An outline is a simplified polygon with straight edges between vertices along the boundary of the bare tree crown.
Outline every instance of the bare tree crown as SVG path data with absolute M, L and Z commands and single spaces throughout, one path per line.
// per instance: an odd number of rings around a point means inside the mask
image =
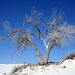
M 43 60 L 42 57 L 41 53 L 40 52 L 33 42 L 32 39 L 27 35 L 34 36 L 35 36 L 41 40 L 42 40 L 46 48 L 46 50 L 49 51 L 49 52 L 46 53 L 49 53 L 45 55 L 48 56 L 50 55 L 49 54 L 51 49 L 55 46 L 63 47 L 67 44 L 71 44 L 70 43 L 75 41 L 75 25 L 70 25 L 66 22 L 63 20 L 62 21 L 63 15 L 61 13 L 57 14 L 57 9 L 56 9 L 52 12 L 52 16 L 48 19 L 49 18 L 45 18 L 45 22 L 43 22 L 41 18 L 43 17 L 43 12 L 39 12 L 37 9 L 33 9 L 31 12 L 31 16 L 28 16 L 26 13 L 25 19 L 23 25 L 26 26 L 28 24 L 32 26 L 34 26 L 34 27 L 37 32 L 37 33 L 27 31 L 26 32 L 24 28 L 22 29 L 23 28 L 19 29 L 13 29 L 13 31 L 10 27 L 6 26 L 8 25 L 8 23 L 4 23 L 5 28 L 9 30 L 10 32 L 6 37 L 2 38 L 0 38 L 0 42 L 1 41 L 7 38 L 12 37 L 14 38 L 14 43 L 15 41 L 17 45 L 17 49 L 16 52 L 20 50 L 18 49 L 21 48 L 22 52 L 24 51 L 22 49 L 25 49 L 26 46 L 31 45 L 36 51 L 38 53 L 38 57 L 41 57 L 40 61 L 41 60 Z M 41 25 L 43 29 L 44 28 L 46 29 L 42 31 L 40 27 Z M 48 59 L 48 57 L 47 57 L 46 62 Z

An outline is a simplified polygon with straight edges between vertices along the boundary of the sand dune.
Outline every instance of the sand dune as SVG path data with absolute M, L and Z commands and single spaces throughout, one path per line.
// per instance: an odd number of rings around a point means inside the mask
M 41 66 L 30 66 L 32 67 L 28 66 L 25 68 L 20 69 L 16 72 L 15 73 L 15 74 L 12 74 L 14 75 L 16 74 L 17 75 L 74 75 L 75 73 L 75 60 L 69 59 L 67 60 L 66 60 L 60 64 L 59 65 L 55 65 Z M 16 66 L 18 69 L 18 66 L 22 66 L 24 64 L 0 64 L 0 75 L 12 75 L 11 72 L 12 73 L 12 72 L 15 68 Z

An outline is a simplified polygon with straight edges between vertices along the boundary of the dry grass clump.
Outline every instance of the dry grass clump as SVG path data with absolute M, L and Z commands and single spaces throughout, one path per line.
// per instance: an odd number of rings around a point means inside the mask
M 75 53 L 73 53 L 66 55 L 67 56 L 63 59 L 65 60 L 70 59 L 74 59 L 75 57 Z
M 62 60 L 59 64 L 63 63 L 64 61 L 68 59 L 73 59 L 71 60 L 75 59 L 75 53 L 69 53 L 71 54 L 67 54 L 63 59 L 62 57 L 63 61 Z
M 66 68 L 65 64 L 62 68 Z
M 14 67 L 10 73 L 10 75 L 18 75 L 18 73 L 22 72 L 22 70 L 28 67 L 34 66 L 30 64 L 24 65 L 26 64 L 23 65 L 19 65 Z M 34 69 L 33 67 L 32 69 Z M 26 73 L 25 75 L 27 75 Z
M 15 66 L 12 70 L 10 74 L 13 75 L 14 73 L 21 72 L 23 68 L 24 69 L 29 65 L 20 65 L 22 66 L 19 65 L 17 66 Z
M 16 72 L 18 71 L 18 67 L 15 66 L 12 70 L 10 74 L 12 75 Z

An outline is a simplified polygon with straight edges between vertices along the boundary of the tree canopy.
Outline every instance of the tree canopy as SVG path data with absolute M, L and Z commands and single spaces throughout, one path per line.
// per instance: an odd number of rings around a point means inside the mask
M 9 30 L 9 34 L 6 36 L 2 38 L 0 38 L 0 41 L 2 41 L 10 37 L 10 38 L 14 38 L 14 41 L 17 46 L 17 51 L 16 49 L 15 53 L 21 49 L 22 53 L 24 49 L 25 51 L 25 47 L 29 47 L 27 46 L 30 45 L 34 48 L 38 55 L 37 55 L 39 59 L 39 64 L 47 64 L 48 62 L 49 56 L 51 49 L 55 46 L 61 47 L 61 48 L 65 46 L 66 45 L 68 45 L 75 42 L 75 25 L 70 25 L 66 22 L 63 20 L 63 16 L 62 13 L 59 12 L 58 14 L 57 9 L 54 9 L 52 13 L 52 16 L 48 18 L 45 18 L 43 21 L 43 12 L 39 12 L 37 9 L 33 9 L 31 12 L 31 14 L 29 17 L 27 13 L 26 15 L 23 23 L 23 27 L 18 29 L 13 29 L 9 27 L 8 26 L 9 23 L 7 22 L 3 23 L 4 27 Z M 31 36 L 32 38 L 32 36 L 35 37 L 39 38 L 44 44 L 46 48 L 45 60 L 44 58 L 44 61 L 41 53 L 37 46 L 36 46 L 32 40 Z M 25 27 L 26 26 L 29 25 L 30 25 L 31 28 L 35 27 L 34 28 L 35 31 L 31 30 L 33 29 L 26 30 Z

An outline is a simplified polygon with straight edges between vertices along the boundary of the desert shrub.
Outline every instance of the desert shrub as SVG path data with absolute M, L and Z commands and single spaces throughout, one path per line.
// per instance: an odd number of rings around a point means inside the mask
M 16 72 L 17 72 L 18 68 L 18 67 L 15 66 L 10 73 L 12 75 Z
M 20 73 L 21 71 L 29 66 L 32 66 L 30 64 L 24 65 L 26 64 L 22 65 L 19 65 L 14 67 L 10 73 L 10 75 L 18 75 L 19 71 Z
M 71 54 L 67 54 L 64 59 L 65 60 L 70 59 L 74 59 L 75 57 L 75 53 L 69 53 Z

